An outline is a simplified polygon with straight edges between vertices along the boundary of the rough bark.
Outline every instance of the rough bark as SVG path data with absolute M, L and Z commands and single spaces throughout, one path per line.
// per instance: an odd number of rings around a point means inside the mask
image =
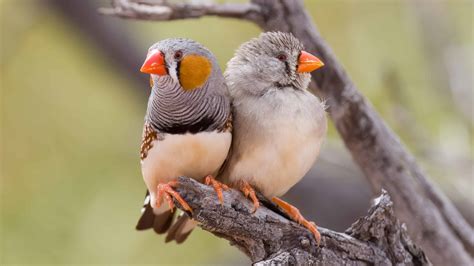
M 192 217 L 200 223 L 200 227 L 220 237 L 228 240 L 247 255 L 255 265 L 373 265 L 389 265 L 393 264 L 414 265 L 430 265 L 423 252 L 411 242 L 406 231 L 406 227 L 399 222 L 394 214 L 393 205 L 388 194 L 383 190 L 381 197 L 376 198 L 367 215 L 357 221 L 343 234 L 319 227 L 322 236 L 319 248 L 311 233 L 303 227 L 289 220 L 280 213 L 276 206 L 267 201 L 263 201 L 264 205 L 258 209 L 256 213 L 252 214 L 253 204 L 239 192 L 233 189 L 224 192 L 224 204 L 220 204 L 213 189 L 192 179 L 181 177 L 179 181 L 180 185 L 176 189 L 193 209 Z M 179 202 L 175 201 L 176 205 L 180 207 Z
M 174 8 L 178 7 L 179 14 L 185 14 L 186 5 L 176 6 L 164 3 L 124 5 L 125 0 L 114 1 L 115 7 L 102 13 L 129 18 L 152 20 L 163 20 L 193 18 L 205 15 L 211 15 L 245 19 L 256 23 L 265 31 L 282 31 L 291 32 L 304 43 L 307 50 L 318 55 L 326 64 L 323 69 L 312 74 L 314 91 L 328 102 L 330 115 L 340 135 L 356 161 L 372 185 L 373 191 L 379 191 L 383 187 L 392 195 L 397 216 L 407 224 L 408 230 L 415 242 L 423 248 L 432 262 L 438 265 L 470 265 L 473 259 L 469 253 L 474 248 L 474 231 L 442 192 L 428 180 L 428 176 L 420 168 L 413 157 L 378 115 L 370 104 L 357 89 L 317 30 L 301 1 L 295 0 L 252 0 L 250 4 L 235 4 L 231 7 L 226 5 L 224 11 L 219 11 L 218 4 L 198 5 L 199 16 L 172 16 Z M 252 10 L 240 13 L 237 10 Z M 157 5 L 167 9 L 156 9 Z M 165 10 L 168 15 L 162 15 Z

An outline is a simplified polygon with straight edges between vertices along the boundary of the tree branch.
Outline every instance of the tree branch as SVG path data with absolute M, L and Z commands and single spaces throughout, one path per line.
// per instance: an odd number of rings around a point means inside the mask
M 322 237 L 319 249 L 311 233 L 303 227 L 287 219 L 276 211 L 276 206 L 267 201 L 263 201 L 264 205 L 258 209 L 256 213 L 252 213 L 253 204 L 239 192 L 232 189 L 224 192 L 224 205 L 220 204 L 213 189 L 192 179 L 181 177 L 179 181 L 180 185 L 176 189 L 193 209 L 192 218 L 199 222 L 201 227 L 219 237 L 224 238 L 248 255 L 252 262 L 258 265 L 273 265 L 281 263 L 288 265 L 302 265 L 326 263 L 333 265 L 343 265 L 368 264 L 385 265 L 399 263 L 406 265 L 426 265 L 430 264 L 422 251 L 413 244 L 409 238 L 405 228 L 396 218 L 393 211 L 393 205 L 388 194 L 384 190 L 380 197 L 375 200 L 367 215 L 357 221 L 343 234 L 319 227 Z M 180 207 L 179 202 L 175 201 L 176 205 Z
M 169 3 L 166 1 L 143 1 L 113 0 L 113 8 L 100 8 L 99 10 L 100 14 L 116 16 L 123 18 L 162 21 L 166 21 L 182 19 L 193 19 L 205 16 L 214 16 L 244 19 L 256 22 L 261 19 L 259 6 L 250 3 L 242 4 L 234 4 L 230 3 L 224 4 L 216 4 L 208 3 L 204 4 L 192 3 Z

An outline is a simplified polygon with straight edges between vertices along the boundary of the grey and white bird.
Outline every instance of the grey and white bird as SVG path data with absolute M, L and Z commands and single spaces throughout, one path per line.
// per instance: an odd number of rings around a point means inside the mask
M 283 195 L 307 173 L 316 161 L 327 130 L 325 104 L 307 90 L 310 80 L 310 72 L 323 66 L 321 60 L 303 50 L 303 44 L 291 34 L 279 32 L 267 32 L 241 45 L 236 52 L 234 57 L 229 61 L 224 75 L 233 101 L 233 139 L 230 153 L 219 178 L 225 183 L 242 190 L 246 196 L 253 200 L 255 211 L 259 206 L 259 202 L 256 198 L 254 188 L 281 207 L 297 222 L 305 226 L 312 232 L 319 244 L 320 236 L 315 225 L 305 219 L 296 208 L 276 197 Z
M 173 188 L 178 185 L 176 179 L 182 175 L 201 181 L 205 180 L 214 186 L 220 197 L 222 193 L 219 184 L 212 178 L 220 168 L 227 156 L 231 141 L 232 125 L 229 94 L 220 68 L 213 54 L 197 42 L 187 39 L 174 38 L 161 41 L 150 47 L 141 71 L 150 74 L 151 91 L 146 112 L 140 156 L 142 174 L 148 190 L 142 214 L 136 228 L 142 230 L 152 228 L 159 234 L 167 232 L 173 222 L 174 206 L 172 198 L 176 199 L 186 210 L 192 212 L 189 206 Z M 196 224 L 193 220 L 185 218 L 178 221 L 168 233 L 167 241 L 175 240 L 179 243 L 185 240 Z M 164 199 L 169 204 L 161 204 Z

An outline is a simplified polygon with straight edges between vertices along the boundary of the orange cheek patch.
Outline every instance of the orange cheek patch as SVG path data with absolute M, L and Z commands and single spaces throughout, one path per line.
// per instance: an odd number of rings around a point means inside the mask
M 210 61 L 205 57 L 197 55 L 186 55 L 181 61 L 179 71 L 179 77 L 181 85 L 185 90 L 192 90 L 202 86 L 206 81 L 209 77 L 211 73 L 212 65 Z

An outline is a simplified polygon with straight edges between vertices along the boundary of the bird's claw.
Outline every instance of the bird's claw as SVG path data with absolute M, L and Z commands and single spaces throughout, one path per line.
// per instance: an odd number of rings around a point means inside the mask
M 252 213 L 255 213 L 258 208 L 259 208 L 260 204 L 260 203 L 256 195 L 256 193 L 249 183 L 243 180 L 240 180 L 237 185 L 240 191 L 241 190 L 245 196 L 246 197 L 250 199 L 253 203 L 253 207 Z
M 205 177 L 205 184 L 208 185 L 212 185 L 217 194 L 218 199 L 222 205 L 224 201 L 223 200 L 223 195 L 222 191 L 224 190 L 228 190 L 229 188 L 228 186 L 218 181 L 213 177 L 210 175 L 209 175 Z
M 172 182 L 158 184 L 157 189 L 157 198 L 156 203 L 157 207 L 160 207 L 164 198 L 167 202 L 172 212 L 174 208 L 174 205 L 173 198 L 175 198 L 185 210 L 190 212 L 191 213 L 193 212 L 191 207 L 188 204 L 173 188 L 174 187 L 178 186 L 179 183 L 176 181 L 170 181 Z
M 314 222 L 311 222 L 307 220 L 303 217 L 298 209 L 290 204 L 277 197 L 273 197 L 272 202 L 274 203 L 284 210 L 290 217 L 292 219 L 299 224 L 302 225 L 310 231 L 314 236 L 316 240 L 318 246 L 320 245 L 321 237 L 321 236 Z

